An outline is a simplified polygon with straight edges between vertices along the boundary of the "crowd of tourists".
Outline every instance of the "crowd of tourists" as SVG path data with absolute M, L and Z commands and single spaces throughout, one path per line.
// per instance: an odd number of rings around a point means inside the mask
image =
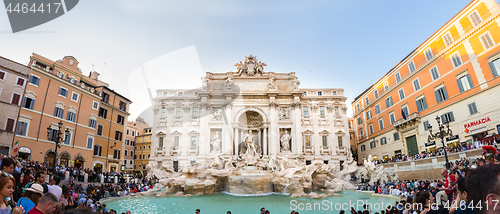
M 477 140 L 474 142 L 470 142 L 467 144 L 460 144 L 455 147 L 447 146 L 446 148 L 446 152 L 448 155 L 459 152 L 462 152 L 475 149 L 480 149 L 484 146 L 492 146 L 497 148 L 497 143 L 500 143 L 500 135 L 496 135 L 491 138 L 492 139 Z M 439 156 L 445 156 L 445 150 L 441 147 L 431 152 L 423 151 L 422 153 L 409 156 L 408 155 L 404 156 L 395 156 L 391 158 L 373 161 L 374 164 L 392 163 L 397 162 L 410 161 Z
M 474 214 L 484 214 L 496 212 L 500 211 L 500 206 L 496 206 L 497 201 L 500 196 L 500 155 L 493 146 L 488 148 L 485 158 L 479 158 L 471 162 L 469 159 L 461 159 L 450 163 L 450 171 L 445 168 L 441 170 L 442 180 L 407 180 L 391 181 L 383 183 L 363 184 L 358 185 L 358 190 L 364 190 L 373 191 L 378 194 L 388 194 L 400 197 L 400 201 L 396 201 L 395 205 L 379 212 L 375 212 L 375 214 Z M 351 214 L 364 214 L 369 208 L 361 211 L 351 210 Z
M 98 183 L 101 176 L 107 177 L 112 173 L 100 173 L 90 170 L 86 170 L 61 166 L 54 167 L 47 163 L 41 163 L 23 160 L 16 157 L 11 158 L 7 157 L 0 153 L 0 214 L 25 214 L 52 213 L 56 214 L 67 213 L 116 213 L 116 211 L 107 209 L 105 204 L 100 204 L 99 201 L 106 198 L 123 196 L 147 190 L 151 188 L 157 183 L 157 179 L 149 179 L 139 174 L 133 174 L 128 183 L 124 181 L 125 179 L 123 174 L 118 174 L 122 182 L 117 184 L 111 183 Z M 86 173 L 89 175 L 89 181 L 97 183 L 86 183 L 83 185 L 77 181 L 83 181 Z M 69 171 L 69 179 L 66 181 L 63 180 Z

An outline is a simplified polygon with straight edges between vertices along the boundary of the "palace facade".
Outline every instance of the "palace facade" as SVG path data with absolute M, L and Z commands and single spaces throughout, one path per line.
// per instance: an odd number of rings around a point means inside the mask
M 156 91 L 150 161 L 156 161 L 160 165 L 178 170 L 199 162 L 210 162 L 219 153 L 225 158 L 237 158 L 242 152 L 245 136 L 252 135 L 258 151 L 263 158 L 273 154 L 291 159 L 302 158 L 309 164 L 316 160 L 338 165 L 345 161 L 350 149 L 350 143 L 344 90 L 339 88 L 305 89 L 298 88 L 300 83 L 294 72 L 284 73 L 264 72 L 265 64 L 258 61 L 256 57 L 249 55 L 244 62 L 236 63 L 237 71 L 224 73 L 207 73 L 202 79 L 202 88 L 189 90 L 165 89 Z

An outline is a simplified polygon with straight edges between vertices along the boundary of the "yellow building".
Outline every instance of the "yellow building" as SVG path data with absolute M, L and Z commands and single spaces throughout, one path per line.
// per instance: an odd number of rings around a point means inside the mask
M 370 154 L 374 159 L 383 160 L 411 156 L 425 152 L 431 152 L 442 147 L 444 143 L 451 147 L 464 146 L 470 143 L 498 133 L 500 129 L 500 108 L 497 97 L 500 90 L 500 78 L 498 78 L 500 70 L 500 5 L 494 0 L 473 0 L 386 74 L 375 83 L 355 98 L 352 104 L 354 122 L 358 143 L 359 159 L 367 158 Z M 441 143 L 441 139 L 429 141 L 430 130 L 436 131 L 438 124 L 436 117 L 442 123 L 447 123 L 452 133 Z M 435 128 L 429 130 L 429 124 Z
M 134 169 L 138 171 L 145 171 L 146 167 L 149 162 L 149 160 L 151 152 L 151 146 L 152 128 L 145 128 L 143 134 L 139 135 L 136 137 L 135 150 L 135 154 L 134 156 L 135 160 L 135 164 Z

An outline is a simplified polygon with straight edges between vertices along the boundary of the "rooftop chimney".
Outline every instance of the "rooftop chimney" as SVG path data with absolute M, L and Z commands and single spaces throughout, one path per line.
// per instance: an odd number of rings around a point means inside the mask
M 98 80 L 98 78 L 100 74 L 95 71 L 91 71 L 89 77 L 90 78 L 96 80 Z

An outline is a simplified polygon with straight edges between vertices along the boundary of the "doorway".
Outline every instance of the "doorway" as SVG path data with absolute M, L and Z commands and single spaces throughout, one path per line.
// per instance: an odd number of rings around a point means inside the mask
M 416 137 L 414 134 L 413 136 L 407 137 L 406 140 L 408 152 L 408 155 L 411 156 L 418 154 L 418 146 L 417 142 Z

